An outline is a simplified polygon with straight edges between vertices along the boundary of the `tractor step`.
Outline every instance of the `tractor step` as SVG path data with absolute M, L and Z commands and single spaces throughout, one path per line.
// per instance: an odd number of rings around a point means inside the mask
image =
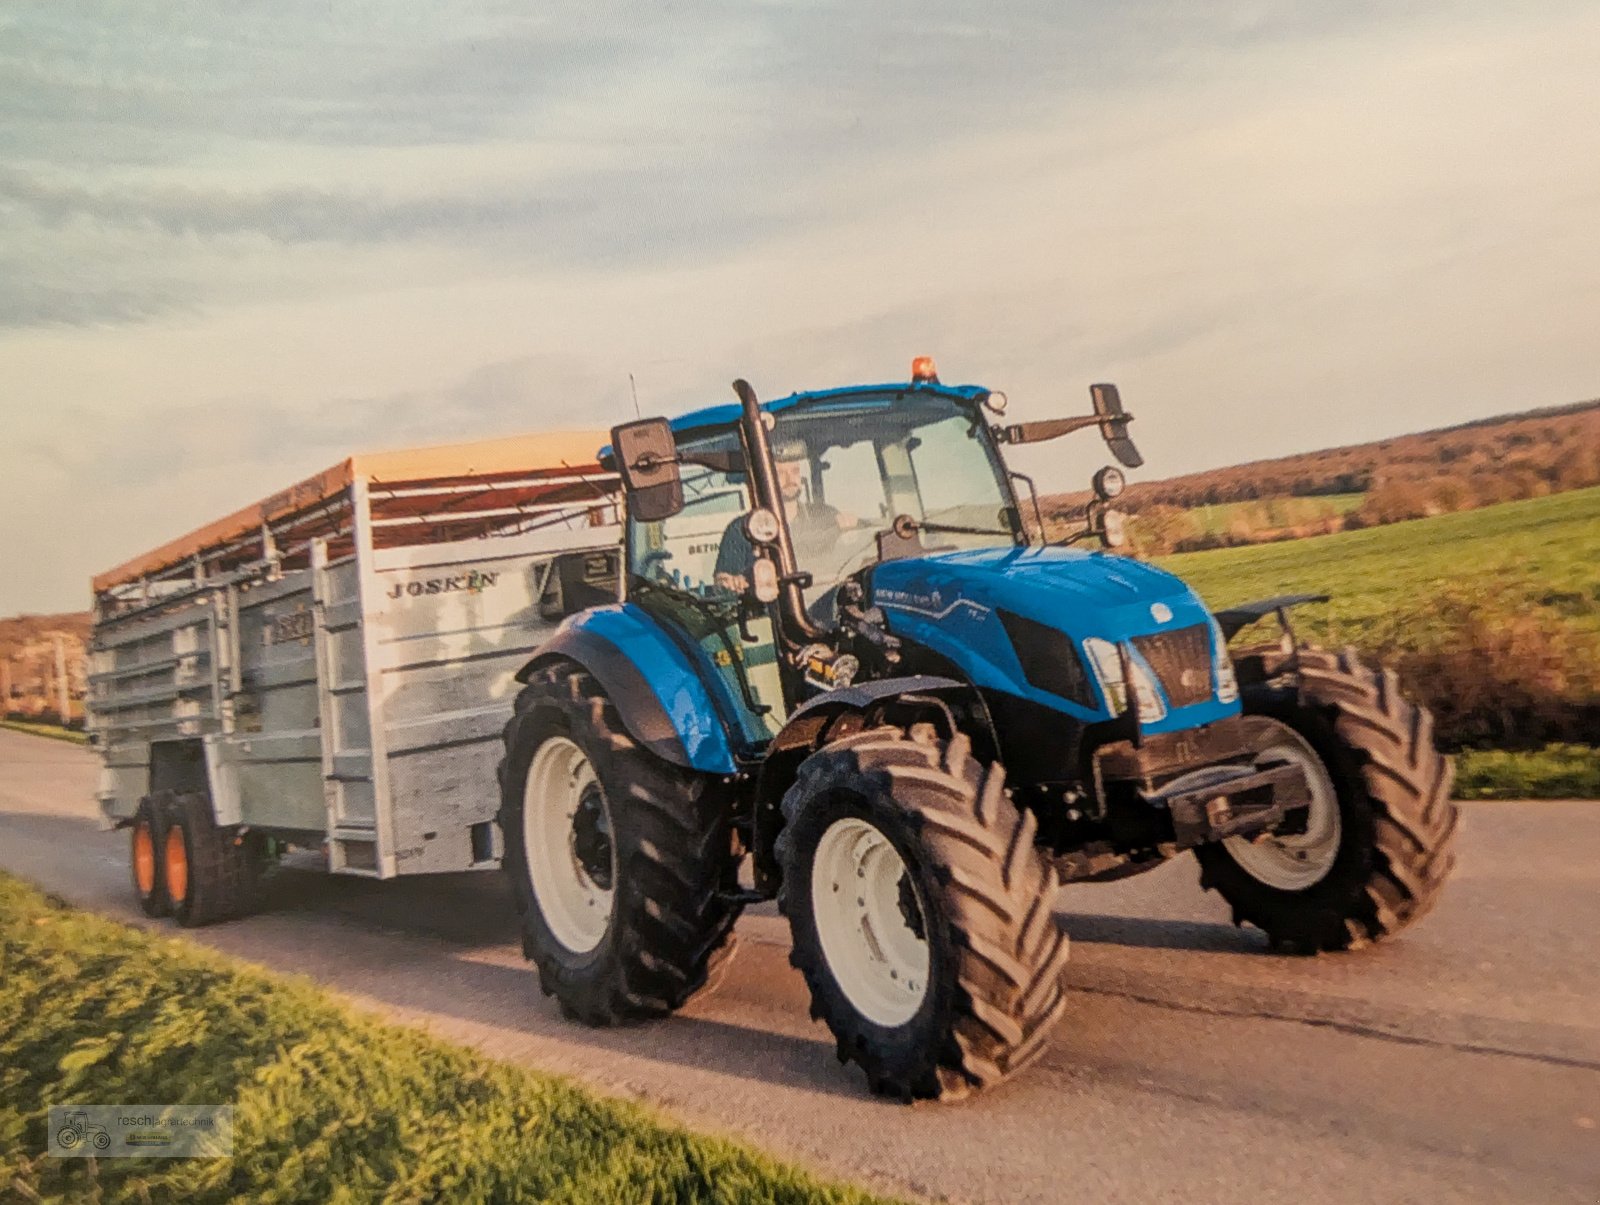
M 721 903 L 731 906 L 742 906 L 767 902 L 773 898 L 771 893 L 753 889 L 740 888 L 736 890 L 730 890 L 717 893 L 717 898 Z

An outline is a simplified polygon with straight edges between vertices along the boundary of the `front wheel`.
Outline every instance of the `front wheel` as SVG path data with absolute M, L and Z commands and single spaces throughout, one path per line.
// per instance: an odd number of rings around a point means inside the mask
M 728 804 L 713 778 L 668 764 L 633 741 L 599 683 L 578 665 L 562 661 L 540 669 L 522 693 L 505 731 L 506 756 L 500 767 L 506 869 L 522 919 L 524 954 L 536 964 L 544 993 L 555 996 L 567 1016 L 597 1026 L 666 1015 L 711 983 L 734 948 L 733 926 L 739 911 L 724 888 L 732 865 L 732 836 Z
M 1066 1004 L 1060 976 L 1069 946 L 1053 915 L 1057 874 L 1035 846 L 1036 825 L 1031 812 L 1018 812 L 1005 794 L 1002 767 L 976 762 L 965 735 L 943 742 L 922 726 L 910 733 L 886 727 L 867 730 L 825 747 L 805 760 L 783 802 L 785 824 L 776 846 L 784 877 L 778 901 L 792 928 L 792 960 L 811 990 L 813 1017 L 823 1019 L 835 1036 L 839 1058 L 861 1065 L 874 1092 L 904 1099 L 953 1099 L 999 1082 L 1036 1059 Z
M 1391 936 L 1420 919 L 1434 905 L 1452 868 L 1458 812 L 1450 799 L 1453 765 L 1435 748 L 1429 711 L 1405 699 L 1393 671 L 1368 669 L 1352 654 L 1305 648 L 1297 656 L 1297 679 L 1279 678 L 1246 689 L 1244 702 L 1259 764 L 1296 764 L 1306 772 L 1312 801 L 1269 833 L 1198 848 L 1202 886 L 1219 891 L 1232 907 L 1235 921 L 1262 928 L 1275 948 L 1298 954 L 1357 948 Z

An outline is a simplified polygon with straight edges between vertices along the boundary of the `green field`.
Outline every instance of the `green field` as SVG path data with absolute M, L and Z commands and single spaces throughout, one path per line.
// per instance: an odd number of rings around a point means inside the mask
M 87 734 L 81 731 L 65 728 L 58 725 L 6 719 L 0 721 L 0 727 L 30 734 L 82 744 L 86 744 L 88 739 Z
M 639 1107 L 597 1097 L 566 1081 L 491 1061 L 413 1030 L 381 1024 L 341 1006 L 306 981 L 266 974 L 180 939 L 163 937 L 61 906 L 15 878 L 0 873 L 0 1200 L 60 1202 L 388 1202 L 451 1201 L 866 1202 L 867 1194 L 826 1182 L 729 1141 L 692 1134 Z M 64 1159 L 45 1156 L 47 1105 L 126 1102 L 233 1106 L 234 1154 L 220 1159 Z
M 1237 521 L 1242 521 L 1255 530 L 1277 530 L 1312 523 L 1334 516 L 1342 516 L 1359 508 L 1366 495 L 1358 492 L 1331 495 L 1274 497 L 1260 500 L 1213 504 L 1189 508 L 1186 512 L 1195 522 L 1199 531 L 1205 534 L 1226 535 Z
M 1285 542 L 1170 556 L 1157 562 L 1191 583 L 1214 608 L 1281 593 L 1328 593 L 1332 604 L 1306 608 L 1295 616 L 1307 635 L 1323 643 L 1365 645 L 1373 638 L 1390 641 L 1407 617 L 1426 625 L 1432 600 L 1444 589 L 1490 589 L 1524 607 L 1555 617 L 1574 632 L 1600 633 L 1600 491 L 1599 487 L 1386 526 Z
M 1600 749 L 1591 746 L 1554 744 L 1539 750 L 1516 752 L 1496 750 L 1468 750 L 1457 755 L 1455 797 L 1462 799 L 1581 799 L 1600 800 Z

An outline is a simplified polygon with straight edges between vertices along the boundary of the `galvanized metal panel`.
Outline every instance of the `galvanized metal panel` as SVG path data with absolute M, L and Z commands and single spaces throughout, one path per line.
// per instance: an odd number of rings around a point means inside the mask
M 329 560 L 327 543 L 312 539 L 309 568 L 283 569 L 265 536 L 262 561 L 235 567 L 166 601 L 113 615 L 111 598 L 97 621 L 92 685 L 97 733 L 110 745 L 100 793 L 110 819 L 128 818 L 148 787 L 151 742 L 202 738 L 219 822 L 328 835 L 331 867 L 338 872 L 378 877 L 496 865 L 499 857 L 497 767 L 500 734 L 518 689 L 512 677 L 562 618 L 550 592 L 552 560 L 564 552 L 618 550 L 620 528 L 589 526 L 598 511 L 579 507 L 569 520 L 526 532 L 503 537 L 376 548 L 365 479 L 348 486 L 349 554 Z M 455 523 L 460 496 L 442 491 L 440 512 Z
M 500 802 L 495 770 L 500 755 L 499 738 L 519 688 L 513 677 L 562 618 L 546 604 L 552 558 L 562 552 L 616 550 L 621 531 L 608 527 L 536 532 L 506 540 L 480 540 L 388 552 L 379 555 L 380 609 L 368 614 L 368 626 L 377 633 L 397 871 L 403 874 L 466 869 L 498 860 L 498 833 L 492 827 Z M 492 857 L 477 859 L 471 836 L 476 825 L 492 845 Z

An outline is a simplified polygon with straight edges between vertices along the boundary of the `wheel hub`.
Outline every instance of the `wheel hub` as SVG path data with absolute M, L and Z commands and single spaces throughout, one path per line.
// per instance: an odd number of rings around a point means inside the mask
M 154 890 L 156 875 L 156 857 L 155 844 L 150 824 L 142 818 L 135 826 L 132 844 L 132 860 L 136 886 L 141 895 L 149 896 Z
M 1316 885 L 1332 870 L 1341 846 L 1342 826 L 1337 793 L 1328 770 L 1312 746 L 1295 730 L 1275 721 L 1261 721 L 1272 724 L 1273 731 L 1254 757 L 1257 767 L 1290 764 L 1304 771 L 1311 798 L 1307 807 L 1294 809 L 1274 828 L 1251 837 L 1230 837 L 1222 843 L 1231 857 L 1247 873 L 1265 885 L 1283 891 L 1302 891 Z
M 898 886 L 898 905 L 902 919 L 909 930 L 920 940 L 926 940 L 923 916 L 909 874 L 902 873 Z
M 915 883 L 895 846 L 877 826 L 859 817 L 843 817 L 826 828 L 817 846 L 811 876 L 813 918 L 828 970 L 850 1003 L 871 1022 L 890 1029 L 906 1024 L 918 1013 L 927 994 L 931 962 L 923 905 Z
M 572 849 L 581 869 L 602 892 L 612 889 L 612 847 L 610 830 L 603 799 L 597 783 L 590 783 L 582 792 L 572 823 Z
M 614 905 L 615 853 L 608 802 L 593 766 L 581 748 L 569 738 L 554 735 L 540 744 L 529 767 L 523 798 L 523 845 L 530 888 L 543 918 L 555 940 L 575 954 L 586 954 L 598 946 L 608 930 Z

